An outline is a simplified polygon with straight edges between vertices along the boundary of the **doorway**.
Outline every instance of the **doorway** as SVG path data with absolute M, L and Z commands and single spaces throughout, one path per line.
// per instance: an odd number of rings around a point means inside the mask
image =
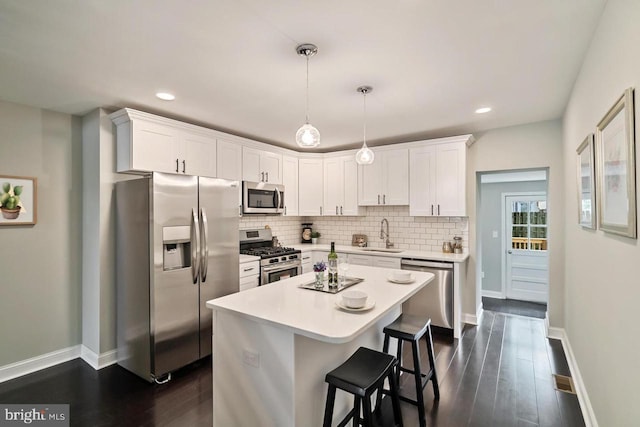
M 483 309 L 540 318 L 545 318 L 549 293 L 548 286 L 548 252 L 549 238 L 547 224 L 547 197 L 548 175 L 546 169 L 485 172 L 478 174 L 478 220 L 477 224 L 479 272 Z
M 509 299 L 542 303 L 546 304 L 548 300 L 548 274 L 546 193 L 503 193 L 503 210 L 504 238 L 503 242 L 505 262 L 503 272 L 505 296 Z

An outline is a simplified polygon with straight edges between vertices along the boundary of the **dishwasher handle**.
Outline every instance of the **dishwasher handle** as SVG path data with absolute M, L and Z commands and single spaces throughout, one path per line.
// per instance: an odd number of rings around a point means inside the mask
M 445 269 L 449 270 L 454 268 L 452 263 L 442 262 L 428 261 L 416 259 L 406 259 L 402 258 L 401 261 L 401 269 L 405 269 L 409 270 L 419 268 L 430 268 Z

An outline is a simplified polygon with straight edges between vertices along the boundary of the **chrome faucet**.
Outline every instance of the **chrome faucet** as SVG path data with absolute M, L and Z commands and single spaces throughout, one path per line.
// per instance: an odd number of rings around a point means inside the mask
M 391 248 L 395 245 L 389 240 L 389 224 L 387 219 L 383 218 L 381 222 L 380 237 L 380 239 L 384 239 L 385 240 L 385 244 L 387 249 Z M 386 232 L 385 229 L 385 222 L 386 224 Z

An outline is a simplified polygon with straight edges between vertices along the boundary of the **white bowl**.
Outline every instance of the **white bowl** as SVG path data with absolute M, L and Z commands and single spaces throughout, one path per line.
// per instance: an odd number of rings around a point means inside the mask
M 344 305 L 350 308 L 361 308 L 365 306 L 368 297 L 366 293 L 362 291 L 356 290 L 347 290 L 342 293 L 342 298 Z
M 401 281 L 409 281 L 411 278 L 411 271 L 397 270 L 392 272 L 392 277 L 394 280 Z

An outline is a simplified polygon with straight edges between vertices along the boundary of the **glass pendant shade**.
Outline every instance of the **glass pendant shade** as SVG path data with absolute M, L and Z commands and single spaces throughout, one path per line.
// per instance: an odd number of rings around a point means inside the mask
M 320 133 L 314 126 L 309 123 L 309 58 L 315 55 L 318 49 L 315 45 L 307 43 L 296 47 L 296 52 L 301 56 L 305 57 L 306 61 L 306 122 L 296 132 L 295 140 L 299 147 L 304 148 L 313 148 L 320 145 Z
M 357 88 L 357 92 L 363 94 L 363 145 L 361 149 L 356 153 L 356 162 L 361 165 L 369 165 L 373 163 L 375 158 L 374 152 L 370 149 L 368 147 L 366 143 L 366 95 L 371 92 L 373 88 L 369 86 L 362 86 Z
M 314 126 L 309 123 L 306 123 L 298 129 L 295 136 L 296 142 L 300 147 L 305 148 L 311 148 L 319 146 L 320 142 L 320 133 Z
M 370 149 L 368 147 L 365 142 L 360 150 L 356 154 L 356 162 L 361 165 L 366 165 L 374 163 L 375 156 L 374 152 Z

